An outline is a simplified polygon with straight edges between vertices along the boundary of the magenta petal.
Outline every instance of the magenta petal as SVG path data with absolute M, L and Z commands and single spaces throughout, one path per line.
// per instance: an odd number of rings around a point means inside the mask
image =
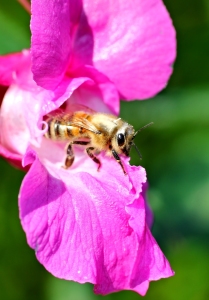
M 18 168 L 22 169 L 22 155 L 15 153 L 14 153 L 8 149 L 4 147 L 1 144 L 0 146 L 0 155 L 7 159 L 12 165 Z
M 87 65 L 80 68 L 75 69 L 73 75 L 77 77 L 86 77 L 92 80 L 87 82 L 80 87 L 76 92 L 78 101 L 81 104 L 86 105 L 97 111 L 109 113 L 118 114 L 120 109 L 120 101 L 118 92 L 115 86 L 105 75 L 101 73 L 93 67 Z M 102 109 L 101 101 L 104 104 Z
M 154 220 L 153 212 L 152 211 L 147 200 L 146 193 L 148 189 L 148 184 L 147 181 L 144 185 L 143 183 L 142 195 L 145 200 L 145 208 L 146 222 L 149 228 L 151 228 L 153 224 Z
M 23 157 L 28 145 L 30 138 L 29 131 L 26 123 L 25 114 L 29 114 L 29 110 L 26 112 L 24 111 L 26 102 L 24 98 L 24 93 L 22 96 L 22 90 L 16 86 L 18 85 L 12 84 L 8 89 L 4 97 L 0 110 L 0 128 L 1 126 L 0 135 L 0 142 L 3 148 L 10 153 L 18 156 Z M 25 91 L 25 95 L 29 96 L 28 95 Z M 5 156 L 8 157 L 8 155 Z
M 25 50 L 19 53 L 16 53 L 3 56 L 0 56 L 0 85 L 3 85 L 8 86 L 16 81 L 17 78 L 24 68 L 28 68 L 29 63 L 30 65 L 29 51 Z
M 108 76 L 116 85 L 122 96 L 129 100 L 132 99 L 144 99 L 154 95 L 166 86 L 168 79 L 172 72 L 172 67 L 175 57 L 176 48 L 175 35 L 175 31 L 168 13 L 164 5 L 161 0 L 134 0 L 130 1 L 124 0 L 112 0 L 108 1 L 104 0 L 96 1 L 84 0 L 84 9 L 87 15 L 88 23 L 91 27 L 94 41 L 94 47 L 93 58 L 94 66 L 100 71 Z
M 47 89 L 54 89 L 62 79 L 64 75 L 70 55 L 70 1 L 68 0 L 37 0 L 32 2 L 32 15 L 31 20 L 32 42 L 31 52 L 32 54 L 32 71 L 34 75 L 34 79 L 37 83 L 39 85 Z
M 85 172 L 66 171 L 61 168 L 57 169 L 54 165 L 50 166 L 54 176 L 50 174 L 37 158 L 23 181 L 19 197 L 20 216 L 29 244 L 36 252 L 37 259 L 56 277 L 77 281 L 81 283 L 88 282 L 95 284 L 95 292 L 104 294 L 125 289 L 132 289 L 142 294 L 146 292 L 150 280 L 171 276 L 173 273 L 168 263 L 150 233 L 145 222 L 145 212 L 144 199 L 140 195 L 143 182 L 147 179 L 143 168 L 130 167 L 125 161 L 126 169 L 131 177 L 125 176 L 116 162 L 102 156 L 103 163 L 101 172 L 93 171 L 94 176 L 90 174 L 92 168 L 85 168 L 86 161 L 89 166 L 94 163 L 85 160 L 83 169 Z M 137 185 L 133 186 L 136 181 Z
M 14 160 L 24 155 L 28 146 L 33 144 L 38 148 L 43 135 L 42 126 L 43 116 L 51 111 L 56 109 L 72 96 L 73 92 L 81 85 L 85 82 L 91 79 L 82 77 L 76 78 L 64 78 L 58 88 L 53 91 L 46 90 L 37 86 L 31 77 L 31 71 L 27 68 L 23 68 L 16 78 L 14 84 L 10 85 L 5 94 L 0 109 L 0 125 L 1 129 L 0 134 L 0 143 L 2 147 L 0 150 L 0 154 L 11 160 L 15 154 Z

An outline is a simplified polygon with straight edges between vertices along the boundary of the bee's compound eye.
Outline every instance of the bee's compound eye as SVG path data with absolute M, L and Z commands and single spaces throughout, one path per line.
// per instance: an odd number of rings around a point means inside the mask
M 123 146 L 125 142 L 125 138 L 123 133 L 122 135 L 121 133 L 117 135 L 117 140 L 118 146 Z

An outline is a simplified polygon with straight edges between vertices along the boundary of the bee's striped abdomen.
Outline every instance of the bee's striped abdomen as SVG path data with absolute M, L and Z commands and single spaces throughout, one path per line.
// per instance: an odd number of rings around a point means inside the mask
M 61 120 L 53 118 L 49 118 L 46 122 L 48 126 L 48 128 L 45 134 L 45 137 L 49 139 L 56 140 L 68 140 L 78 136 L 79 134 L 80 128 L 73 126 L 70 125 L 70 122 L 66 122 L 65 120 Z
M 53 120 L 52 119 L 48 119 L 46 122 L 48 126 L 48 128 L 44 135 L 46 135 L 44 136 L 50 139 L 51 137 L 51 123 Z M 44 130 L 46 127 L 45 123 L 44 125 L 43 123 L 42 129 Z
M 48 130 L 46 131 L 45 136 L 46 137 L 53 140 L 57 140 L 61 138 L 62 134 L 61 122 L 59 120 L 51 118 L 49 118 L 46 122 L 48 126 Z

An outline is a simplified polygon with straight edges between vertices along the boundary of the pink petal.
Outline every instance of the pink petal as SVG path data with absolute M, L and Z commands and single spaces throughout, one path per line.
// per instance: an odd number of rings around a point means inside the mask
M 129 167 L 127 160 L 123 162 L 130 176 L 125 176 L 115 160 L 99 155 L 102 162 L 101 172 L 97 172 L 95 164 L 88 158 L 84 159 L 82 164 L 67 171 L 46 161 L 42 164 L 36 159 L 24 180 L 21 188 L 19 197 L 20 217 L 30 246 L 35 250 L 38 260 L 56 277 L 77 281 L 81 283 L 88 282 L 95 284 L 95 292 L 104 294 L 125 289 L 135 290 L 142 294 L 146 292 L 149 281 L 170 276 L 174 273 L 157 245 L 145 223 L 145 212 L 144 199 L 140 195 L 143 183 L 147 179 L 143 168 Z M 34 159 L 30 151 L 29 158 L 29 162 Z
M 3 85 L 8 86 L 16 81 L 17 78 L 22 71 L 24 69 L 28 68 L 28 65 L 30 65 L 29 51 L 25 50 L 21 51 L 23 52 L 11 54 L 3 56 L 0 56 L 0 85 Z
M 7 159 L 11 165 L 20 169 L 22 169 L 22 155 L 15 153 L 14 153 L 1 145 L 0 146 L 0 155 Z
M 13 159 L 13 155 L 17 155 L 18 159 L 24 155 L 29 145 L 39 147 L 43 135 L 42 126 L 42 120 L 43 116 L 51 111 L 56 109 L 62 105 L 73 93 L 80 85 L 81 85 L 90 78 L 76 78 L 72 79 L 68 78 L 64 78 L 58 88 L 53 91 L 49 91 L 42 88 L 38 87 L 31 77 L 31 72 L 27 70 L 27 73 L 23 68 L 24 77 L 22 73 L 16 78 L 17 83 L 10 86 L 6 92 L 0 109 L 0 123 L 1 127 L 0 136 L 0 143 L 4 150 L 0 153 L 7 158 Z M 22 82 L 22 80 L 27 74 L 27 80 Z
M 1 106 L 0 115 L 1 132 L 0 133 L 1 139 L 0 141 L 2 146 L 10 152 L 15 154 L 21 157 L 24 155 L 29 143 L 30 135 L 26 122 L 24 112 L 23 114 L 24 106 L 21 90 L 15 85 L 10 86 L 5 95 Z
M 146 217 L 146 222 L 149 228 L 151 229 L 154 221 L 154 216 L 152 211 L 149 205 L 146 195 L 146 193 L 148 189 L 148 184 L 147 182 L 143 185 L 142 194 L 143 198 L 145 199 L 145 203 Z
M 34 75 L 34 79 L 37 83 L 39 85 L 47 89 L 55 89 L 62 79 L 64 75 L 70 55 L 70 44 L 71 40 L 70 35 L 70 8 L 71 1 L 67 0 L 37 0 L 32 2 L 32 15 L 31 20 L 32 42 L 32 71 Z
M 165 87 L 172 72 L 172 67 L 175 57 L 176 49 L 175 32 L 169 15 L 161 0 L 134 0 L 130 1 L 124 0 L 104 0 L 96 1 L 84 0 L 83 3 L 88 22 L 91 28 L 94 42 L 93 55 L 94 66 L 101 72 L 107 75 L 126 99 L 143 99 L 151 97 Z M 79 38 L 75 42 L 79 42 Z
M 92 80 L 87 82 L 78 88 L 74 94 L 76 97 L 76 102 L 84 105 L 87 105 L 96 111 L 104 112 L 109 113 L 118 114 L 120 109 L 120 101 L 118 92 L 115 86 L 107 77 L 91 66 L 82 66 L 81 68 L 77 68 L 73 73 L 73 77 L 86 77 Z

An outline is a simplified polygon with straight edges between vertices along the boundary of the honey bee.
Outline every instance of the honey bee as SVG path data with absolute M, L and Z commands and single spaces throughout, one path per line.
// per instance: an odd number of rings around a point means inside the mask
M 120 118 L 110 114 L 95 112 L 83 106 L 79 106 L 79 110 L 67 113 L 63 112 L 53 115 L 48 115 L 46 121 L 48 126 L 47 130 L 44 134 L 46 138 L 56 141 L 68 141 L 66 148 L 66 156 L 65 163 L 63 167 L 67 169 L 73 164 L 74 158 L 73 145 L 79 145 L 84 146 L 87 154 L 98 166 L 98 171 L 102 164 L 96 155 L 104 150 L 106 154 L 113 157 L 120 165 L 125 175 L 127 174 L 121 161 L 120 156 L 121 155 L 129 156 L 130 150 L 133 144 L 141 157 L 141 154 L 133 141 L 138 132 L 152 124 L 151 122 L 137 131 L 134 130 L 133 126 L 129 124 Z

